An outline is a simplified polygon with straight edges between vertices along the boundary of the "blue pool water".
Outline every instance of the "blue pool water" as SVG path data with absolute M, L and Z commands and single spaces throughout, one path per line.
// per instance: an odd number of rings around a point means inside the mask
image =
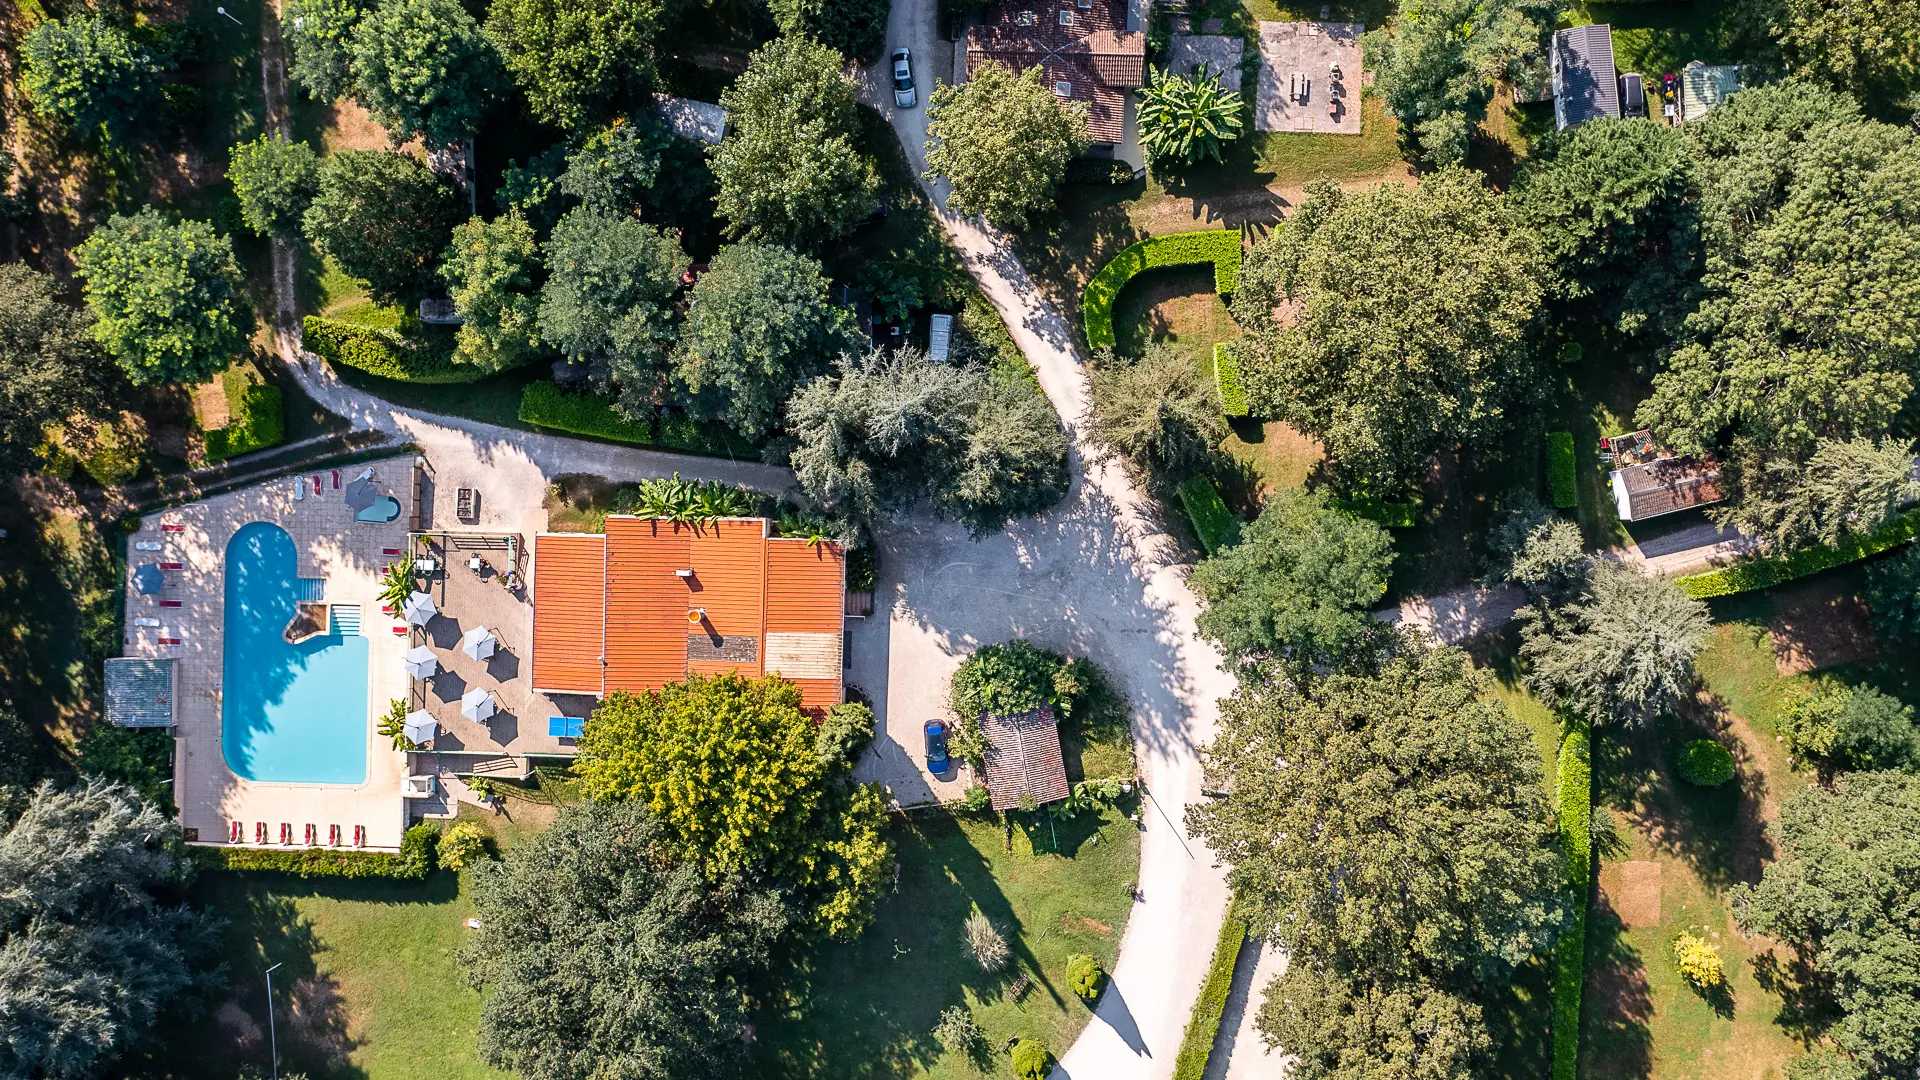
M 346 784 L 364 783 L 367 775 L 369 642 L 363 636 L 321 636 L 291 646 L 282 637 L 300 591 L 295 546 L 287 532 L 273 523 L 253 522 L 238 530 L 227 545 L 225 561 L 223 752 L 229 768 L 240 777 L 256 781 Z

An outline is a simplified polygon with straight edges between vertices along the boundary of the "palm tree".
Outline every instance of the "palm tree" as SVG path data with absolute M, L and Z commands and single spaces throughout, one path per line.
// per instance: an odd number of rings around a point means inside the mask
M 1190 165 L 1205 157 L 1222 161 L 1222 146 L 1240 137 L 1243 125 L 1243 103 L 1238 93 L 1224 89 L 1206 64 L 1202 64 L 1191 79 L 1158 69 L 1149 69 L 1147 85 L 1139 91 L 1141 101 L 1138 113 L 1140 144 L 1153 160 L 1174 159 Z
M 405 603 L 414 588 L 414 559 L 409 553 L 390 566 L 382 580 L 379 598 L 383 603 L 397 609 Z
M 406 701 L 392 698 L 387 714 L 380 719 L 376 729 L 379 734 L 390 737 L 394 750 L 411 751 L 418 749 L 418 745 L 406 736 L 404 731 L 407 713 Z

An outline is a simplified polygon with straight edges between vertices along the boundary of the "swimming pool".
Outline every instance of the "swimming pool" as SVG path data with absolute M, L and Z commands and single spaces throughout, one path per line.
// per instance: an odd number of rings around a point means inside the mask
M 363 784 L 367 778 L 369 641 L 360 635 L 340 636 L 337 629 L 294 646 L 282 637 L 300 594 L 295 546 L 287 531 L 269 522 L 253 522 L 234 532 L 225 554 L 222 749 L 229 768 L 238 776 L 255 781 L 342 784 Z

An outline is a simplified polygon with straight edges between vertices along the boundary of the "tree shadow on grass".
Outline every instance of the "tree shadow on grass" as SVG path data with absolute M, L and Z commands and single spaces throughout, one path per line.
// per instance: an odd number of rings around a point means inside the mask
M 1782 1004 L 1775 1022 L 1783 1031 L 1804 1044 L 1813 1045 L 1843 1014 L 1834 997 L 1832 982 L 1798 951 L 1781 945 L 1755 955 L 1750 962 L 1755 980 L 1762 989 L 1779 996 Z
M 1717 732 L 1695 720 L 1666 714 L 1649 726 L 1621 734 L 1625 743 L 1622 779 L 1632 784 L 1626 806 L 1655 850 L 1680 858 L 1708 889 L 1719 891 L 1739 882 L 1757 882 L 1761 869 L 1772 851 L 1761 816 L 1766 790 L 1766 777 L 1738 739 L 1723 733 L 1715 740 L 1728 747 L 1736 762 L 1735 780 L 1714 788 L 1698 787 L 1679 778 L 1675 764 L 1683 747 L 1692 740 L 1716 737 Z
M 1643 958 L 1627 936 L 1626 927 L 1602 895 L 1594 901 L 1587 922 L 1587 973 L 1582 1012 L 1582 1048 L 1580 1074 L 1590 1080 L 1624 1080 L 1651 1076 L 1652 1064 L 1651 1022 L 1653 1006 Z

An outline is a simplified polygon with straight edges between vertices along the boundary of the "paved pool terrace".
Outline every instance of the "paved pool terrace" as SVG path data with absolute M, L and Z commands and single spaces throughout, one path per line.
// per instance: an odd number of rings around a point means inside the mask
M 301 479 L 302 498 L 296 498 L 296 478 L 288 477 L 147 515 L 128 543 L 124 656 L 174 658 L 175 800 L 192 843 L 228 844 L 233 822 L 242 823 L 242 844 L 253 845 L 264 822 L 268 847 L 281 847 L 282 825 L 289 826 L 293 847 L 305 845 L 308 824 L 323 847 L 338 824 L 342 846 L 353 846 L 358 827 L 368 849 L 397 850 L 408 819 L 401 788 L 407 762 L 374 727 L 391 700 L 409 694 L 403 659 L 409 639 L 391 631 L 397 622 L 381 612 L 380 579 L 386 565 L 408 545 L 413 458 L 410 454 L 346 467 L 324 470 Z M 336 621 L 329 634 L 289 648 L 279 641 L 292 589 L 301 600 L 328 603 Z M 385 524 L 357 520 L 343 498 L 349 481 L 371 466 L 376 489 L 401 501 L 402 514 Z M 164 583 L 157 593 L 143 594 L 133 585 L 134 570 L 148 562 L 162 568 Z M 229 585 L 228 559 L 238 533 L 245 571 L 264 580 Z M 338 605 L 359 606 L 359 630 L 328 641 L 340 629 Z M 226 634 L 229 595 L 249 610 L 231 612 L 245 631 L 230 651 Z M 338 685 L 362 677 L 365 686 Z

